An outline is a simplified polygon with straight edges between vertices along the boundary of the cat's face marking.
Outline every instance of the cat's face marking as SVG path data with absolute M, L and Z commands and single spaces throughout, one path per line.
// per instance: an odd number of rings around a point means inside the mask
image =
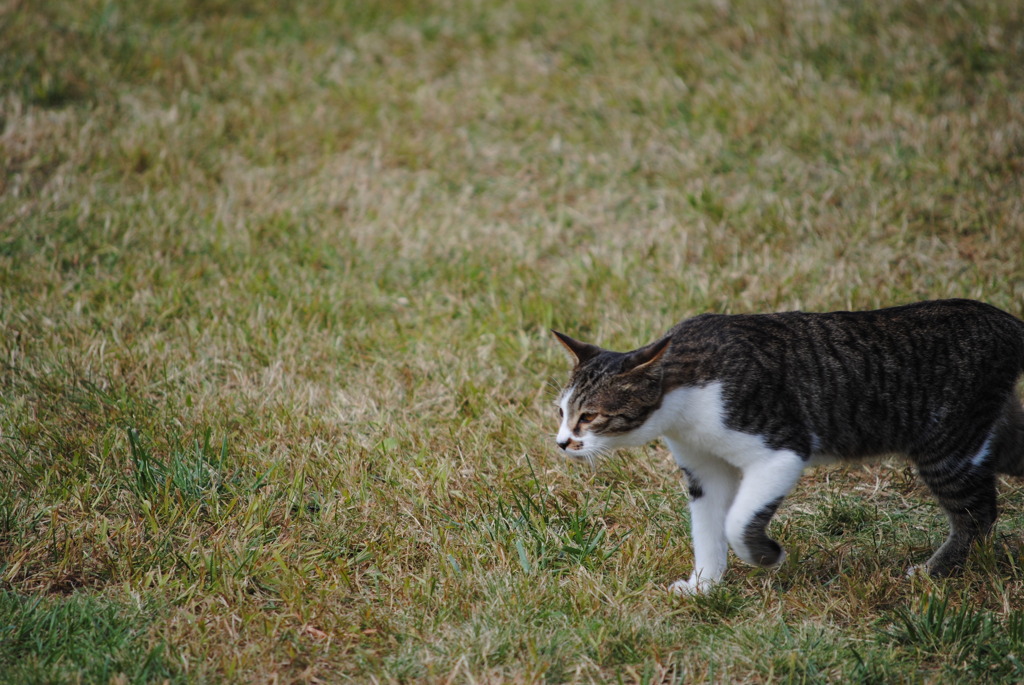
M 558 446 L 568 455 L 577 459 L 592 461 L 596 457 L 624 444 L 621 439 L 622 435 L 612 432 L 621 418 L 610 413 L 610 409 L 593 398 L 588 401 L 586 393 L 579 393 L 576 386 L 569 385 L 563 392 L 557 404 L 559 417 L 559 429 L 556 439 Z
M 640 429 L 660 405 L 662 397 L 662 374 L 656 363 L 667 347 L 667 340 L 631 353 L 613 352 L 575 341 L 556 332 L 559 339 L 576 358 L 577 362 L 569 382 L 556 403 L 559 415 L 559 430 L 555 442 L 571 457 L 589 460 L 620 447 L 641 445 L 652 438 L 637 435 Z
M 560 420 L 559 430 L 556 439 L 557 444 L 570 455 L 576 457 L 581 457 L 584 450 L 584 444 L 582 438 L 579 434 L 580 424 L 579 417 L 573 418 L 571 400 L 575 389 L 571 387 L 564 390 L 557 403 Z

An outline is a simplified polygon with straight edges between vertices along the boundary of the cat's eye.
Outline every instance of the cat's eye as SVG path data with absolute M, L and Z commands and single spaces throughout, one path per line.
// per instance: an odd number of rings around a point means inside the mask
M 595 419 L 597 415 L 593 413 L 584 413 L 580 415 L 579 422 L 581 425 L 591 423 Z

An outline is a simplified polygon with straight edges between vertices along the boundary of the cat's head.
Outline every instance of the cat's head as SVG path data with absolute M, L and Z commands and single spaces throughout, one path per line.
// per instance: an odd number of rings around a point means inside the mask
M 552 330 L 558 340 L 574 357 L 575 365 L 569 380 L 556 402 L 560 421 L 556 442 L 571 457 L 588 460 L 617 448 L 641 445 L 658 436 L 651 429 L 648 420 L 661 404 L 663 393 L 663 372 L 660 361 L 671 340 L 666 338 L 631 352 L 619 353 L 575 340 L 564 334 Z

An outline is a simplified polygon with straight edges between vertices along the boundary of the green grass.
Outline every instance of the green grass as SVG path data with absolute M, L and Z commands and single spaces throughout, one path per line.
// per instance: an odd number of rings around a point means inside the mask
M 142 638 L 153 618 L 138 608 L 127 608 L 87 595 L 74 595 L 52 599 L 35 598 L 31 599 L 5 592 L 0 595 L 0 665 L 8 682 L 58 682 L 76 680 L 91 682 L 107 682 L 120 677 L 132 682 L 148 682 L 177 679 L 181 672 L 173 657 L 168 658 L 166 643 L 161 641 L 149 646 Z
M 0 681 L 205 681 L 659 682 L 746 681 L 985 682 L 1022 679 L 1024 490 L 1006 480 L 998 532 L 961 577 L 940 583 L 903 577 L 943 539 L 945 521 L 909 468 L 897 461 L 809 472 L 772 525 L 791 557 L 774 573 L 732 563 L 724 586 L 704 598 L 678 598 L 664 590 L 692 567 L 685 492 L 666 450 L 658 445 L 620 454 L 592 470 L 564 461 L 553 444 L 553 395 L 569 369 L 549 326 L 621 350 L 648 342 L 682 317 L 706 311 L 865 308 L 935 297 L 973 296 L 1024 316 L 1024 11 L 1018 2 L 571 2 L 150 2 L 52 0 L 0 8 L 0 353 Z

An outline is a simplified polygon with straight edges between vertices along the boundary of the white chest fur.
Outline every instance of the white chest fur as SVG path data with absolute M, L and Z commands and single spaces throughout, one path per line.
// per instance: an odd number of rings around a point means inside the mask
M 652 416 L 648 423 L 671 442 L 683 447 L 687 452 L 714 456 L 742 469 L 765 452 L 767 446 L 762 437 L 730 429 L 725 422 L 725 409 L 721 383 L 712 383 L 705 386 L 679 388 L 670 392 L 664 397 L 662 405 Z

